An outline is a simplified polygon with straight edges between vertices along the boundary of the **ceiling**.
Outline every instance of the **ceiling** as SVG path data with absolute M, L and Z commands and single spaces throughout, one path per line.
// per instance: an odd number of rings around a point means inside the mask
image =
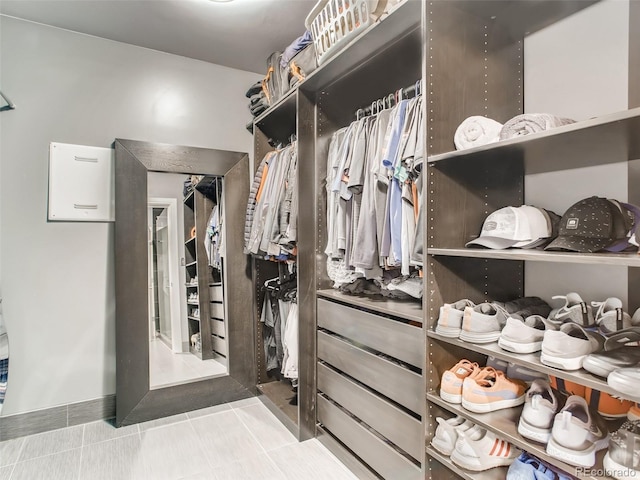
M 266 60 L 273 51 L 282 50 L 305 31 L 304 20 L 318 0 L 236 0 L 226 3 L 216 3 L 209 0 L 0 0 L 0 13 L 66 29 L 239 69 L 259 73 L 266 73 Z

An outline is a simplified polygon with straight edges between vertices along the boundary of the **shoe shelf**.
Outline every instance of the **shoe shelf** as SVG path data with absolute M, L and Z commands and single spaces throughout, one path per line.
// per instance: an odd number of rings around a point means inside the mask
M 517 260 L 562 263 L 623 266 L 632 267 L 640 267 L 640 256 L 636 253 L 598 253 L 588 254 L 564 252 L 551 252 L 539 250 L 514 249 L 509 250 L 472 249 L 462 248 L 428 248 L 427 253 L 434 256 L 441 256 L 475 258 Z
M 184 199 L 184 204 L 191 209 L 193 209 L 194 205 L 194 191 L 192 190 Z
M 198 285 L 197 284 L 193 284 L 187 283 L 184 285 L 188 288 L 198 288 Z
M 499 410 L 494 412 L 478 414 L 467 410 L 458 404 L 452 404 L 445 401 L 435 392 L 430 392 L 426 394 L 428 401 L 437 405 L 452 413 L 466 418 L 485 429 L 492 431 L 502 439 L 511 443 L 517 447 L 558 468 L 563 471 L 577 476 L 575 467 L 565 463 L 558 459 L 547 454 L 545 445 L 524 438 L 518 433 L 517 427 L 523 407 L 517 407 Z M 603 470 L 602 463 L 606 449 L 596 453 L 596 463 L 590 470 Z M 605 477 L 581 474 L 579 478 L 592 479 L 600 479 Z
M 456 474 L 460 477 L 466 480 L 503 480 L 506 478 L 508 467 L 498 467 L 480 472 L 475 472 L 463 469 L 454 464 L 449 458 L 443 455 L 431 447 L 427 447 L 426 452 L 428 456 L 436 460 L 448 469 Z M 440 478 L 437 472 L 434 472 L 434 465 L 430 464 L 431 474 L 431 478 Z
M 191 246 L 195 243 L 196 237 L 194 236 L 185 241 L 185 246 Z
M 408 301 L 389 299 L 376 296 L 358 296 L 346 294 L 331 289 L 317 290 L 317 297 L 336 301 L 345 304 L 404 319 L 415 323 L 423 324 L 423 311 L 420 301 Z
M 640 107 L 619 112 L 529 135 L 519 137 L 465 150 L 448 152 L 429 157 L 428 162 L 432 166 L 444 163 L 463 161 L 474 162 L 499 158 L 507 158 L 524 161 L 524 174 L 530 174 L 586 167 L 633 160 L 640 157 L 640 144 L 637 140 L 640 129 Z
M 199 302 L 194 302 L 190 301 L 186 303 L 189 305 L 199 306 Z
M 462 341 L 457 338 L 453 338 L 445 337 L 431 330 L 427 330 L 427 335 L 429 338 L 450 344 L 458 347 L 501 359 L 536 371 L 541 372 L 589 387 L 616 396 L 620 396 L 619 392 L 608 385 L 606 381 L 589 373 L 582 369 L 575 371 L 566 371 L 553 368 L 543 364 L 540 360 L 540 353 L 528 354 L 519 354 L 508 352 L 499 347 L 497 342 L 485 344 L 474 344 Z M 636 397 L 625 396 L 630 400 L 640 403 L 640 395 Z
M 200 318 L 191 316 L 188 316 L 188 319 L 191 320 L 195 321 L 200 322 Z
M 192 261 L 194 262 L 187 263 L 185 266 L 186 268 L 195 267 L 197 265 L 197 261 Z

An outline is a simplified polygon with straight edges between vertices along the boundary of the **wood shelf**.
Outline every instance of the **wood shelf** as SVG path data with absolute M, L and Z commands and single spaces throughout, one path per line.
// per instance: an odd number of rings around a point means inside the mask
M 428 161 L 431 166 L 459 162 L 476 162 L 501 158 L 506 158 L 524 161 L 524 174 L 531 174 L 603 165 L 611 163 L 626 162 L 640 157 L 640 108 L 632 109 L 540 132 L 470 149 L 449 152 L 429 157 Z
M 468 350 L 491 356 L 543 373 L 554 376 L 592 388 L 616 396 L 621 396 L 619 392 L 609 386 L 605 380 L 595 376 L 584 370 L 570 371 L 561 370 L 545 365 L 540 362 L 540 353 L 526 354 L 519 354 L 508 352 L 499 347 L 497 342 L 485 344 L 475 344 L 462 341 L 457 338 L 451 338 L 445 337 L 431 330 L 427 330 L 427 334 L 428 338 L 436 340 Z M 640 395 L 637 397 L 623 396 L 635 402 L 640 402 Z
M 426 394 L 428 401 L 437 405 L 452 413 L 466 418 L 485 429 L 492 431 L 501 438 L 524 450 L 549 464 L 553 465 L 574 476 L 577 468 L 547 454 L 545 445 L 524 438 L 517 432 L 517 426 L 523 407 L 517 407 L 479 414 L 468 411 L 459 404 L 451 404 L 445 401 L 437 393 L 431 392 Z M 606 449 L 596 453 L 596 463 L 592 470 L 603 470 L 602 462 Z M 584 475 L 580 478 L 591 479 L 607 478 L 589 475 Z
M 427 254 L 437 256 L 515 260 L 560 263 L 565 263 L 620 266 L 635 267 L 640 267 L 640 255 L 636 253 L 580 253 L 553 251 L 518 249 L 497 250 L 474 248 L 427 248 Z
M 327 289 L 316 292 L 318 297 L 337 301 L 344 304 L 369 310 L 385 314 L 406 320 L 423 324 L 423 314 L 422 305 L 420 301 L 385 299 L 387 298 L 368 296 L 357 296 L 342 293 L 332 289 Z
M 454 464 L 449 458 L 441 454 L 431 447 L 427 447 L 426 452 L 428 456 L 438 461 L 442 465 L 462 478 L 466 480 L 505 480 L 508 468 L 506 467 L 500 467 L 494 468 L 481 472 L 474 472 L 463 469 Z M 425 477 L 435 479 L 439 478 L 436 471 L 434 476 L 434 465 L 430 465 L 431 477 Z
M 187 317 L 190 321 L 191 320 L 195 321 L 200 322 L 200 318 L 198 317 L 189 316 Z
M 318 92 L 353 71 L 355 67 L 380 52 L 411 31 L 420 28 L 420 23 L 422 2 L 410 0 L 401 3 L 391 10 L 388 15 L 384 16 L 357 36 L 341 50 L 330 58 L 307 77 L 305 81 L 298 87 L 302 90 Z
M 190 284 L 188 283 L 184 285 L 188 288 L 198 288 L 198 284 Z
M 195 242 L 196 238 L 195 236 L 185 241 L 185 246 L 190 246 Z
M 199 306 L 199 302 L 194 302 L 188 301 L 187 304 L 190 305 Z
M 193 261 L 193 262 L 188 263 L 184 266 L 187 268 L 189 268 L 197 265 L 197 261 Z
M 283 143 L 289 143 L 288 140 L 291 135 L 296 133 L 296 118 L 297 98 L 296 94 L 298 87 L 296 86 L 288 92 L 273 105 L 260 115 L 254 119 L 254 128 L 258 128 L 268 137 L 279 141 Z

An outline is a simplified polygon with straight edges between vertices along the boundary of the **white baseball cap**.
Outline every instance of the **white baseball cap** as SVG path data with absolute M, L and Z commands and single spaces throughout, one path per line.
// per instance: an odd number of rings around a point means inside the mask
M 541 209 L 527 205 L 517 207 L 505 207 L 497 210 L 490 214 L 485 220 L 479 237 L 467 243 L 466 246 L 478 245 L 493 249 L 504 249 L 512 247 L 519 248 L 531 248 L 540 243 L 540 239 L 549 238 L 552 234 L 551 226 L 547 216 Z

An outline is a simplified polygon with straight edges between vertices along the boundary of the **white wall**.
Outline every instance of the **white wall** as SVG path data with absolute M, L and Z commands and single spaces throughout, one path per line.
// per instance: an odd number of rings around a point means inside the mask
M 114 246 L 113 224 L 95 223 L 47 223 L 48 146 L 51 141 L 108 148 L 116 137 L 139 140 L 250 152 L 253 139 L 243 127 L 250 119 L 243 92 L 260 77 L 250 73 L 0 16 L 0 87 L 19 107 L 14 111 L 0 113 L 0 259 L 0 283 L 2 287 L 4 314 L 10 341 L 10 368 L 8 389 L 3 416 L 102 397 L 115 392 Z
M 526 38 L 524 43 L 525 75 L 525 113 L 550 113 L 582 120 L 628 109 L 629 0 L 605 0 Z M 532 175 L 525 177 L 525 203 L 548 208 L 561 215 L 573 204 L 583 198 L 594 195 L 625 200 L 628 194 L 627 177 L 627 162 L 601 166 Z M 561 295 L 573 291 L 578 292 L 585 301 L 601 301 L 612 295 L 621 298 L 626 306 L 628 285 L 627 268 L 527 262 L 525 270 L 525 290 L 528 295 L 538 295 L 549 301 L 552 295 Z

